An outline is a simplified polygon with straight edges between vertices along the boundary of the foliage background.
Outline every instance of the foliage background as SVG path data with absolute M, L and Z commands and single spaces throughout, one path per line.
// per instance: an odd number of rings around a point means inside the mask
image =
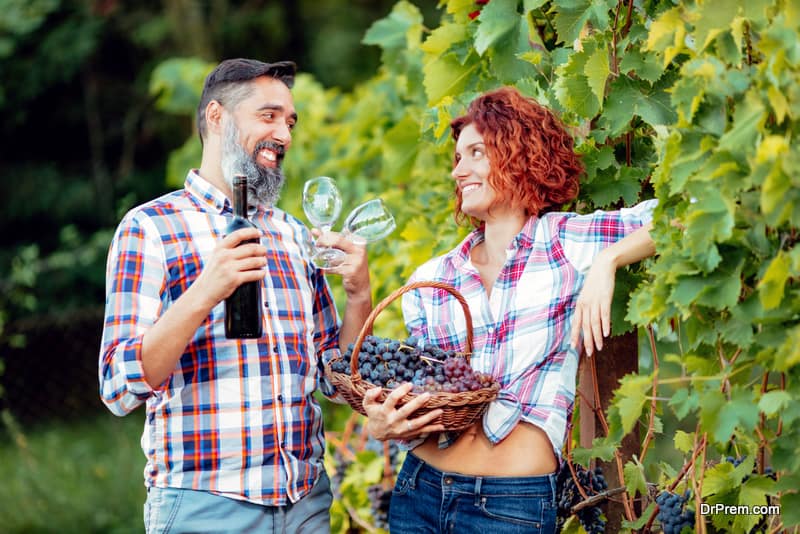
M 344 10 L 335 2 L 285 5 L 253 2 L 86 3 L 52 0 L 7 2 L 0 15 L 1 105 L 9 118 L 0 128 L 4 147 L 3 196 L 9 218 L 2 235 L 4 343 L 13 349 L 26 340 L 12 324 L 25 317 L 42 320 L 102 301 L 102 265 L 111 227 L 126 208 L 178 184 L 200 153 L 190 121 L 201 79 L 218 58 L 265 48 L 307 66 L 293 93 L 302 122 L 285 165 L 290 180 L 281 205 L 299 215 L 298 193 L 304 178 L 327 173 L 346 185 L 346 206 L 380 193 L 398 215 L 398 233 L 371 249 L 371 269 L 376 299 L 399 286 L 417 264 L 453 246 L 464 232 L 452 223 L 447 123 L 476 93 L 508 83 L 558 111 L 574 133 L 588 170 L 575 209 L 614 208 L 654 196 L 660 200 L 654 233 L 659 255 L 640 272 L 621 277 L 614 319 L 615 334 L 639 326 L 643 342 L 639 374 L 624 379 L 606 415 L 609 435 L 572 454 L 582 462 L 612 458 L 623 435 L 638 426 L 644 438 L 640 455 L 621 465 L 629 499 L 641 499 L 641 513 L 628 512 L 625 529 L 652 527 L 654 491 L 690 489 L 696 509 L 700 502 L 735 504 L 782 503 L 782 516 L 764 518 L 766 528 L 776 531 L 800 522 L 797 364 L 800 360 L 797 229 L 800 218 L 796 137 L 800 98 L 798 81 L 800 4 L 794 0 L 705 0 L 701 2 L 586 0 L 492 0 L 481 7 L 471 0 L 451 0 L 432 5 L 356 3 Z M 347 490 L 334 510 L 338 528 L 347 528 L 349 510 L 369 522 L 363 486 L 381 478 L 374 456 L 361 456 L 344 478 Z M 762 517 L 717 515 L 697 525 L 698 531 L 748 532 Z M 379 321 L 379 332 L 400 335 L 399 311 L 389 307 Z M 7 431 L 20 466 L 27 446 L 22 430 Z M 329 410 L 328 428 L 337 433 L 344 416 Z M 726 456 L 745 457 L 741 467 L 720 460 Z M 63 132 L 55 142 L 45 142 L 42 133 Z M 225 24 L 208 24 L 225 12 Z M 96 425 L 102 440 L 106 418 Z M 769 465 L 778 480 L 764 475 Z

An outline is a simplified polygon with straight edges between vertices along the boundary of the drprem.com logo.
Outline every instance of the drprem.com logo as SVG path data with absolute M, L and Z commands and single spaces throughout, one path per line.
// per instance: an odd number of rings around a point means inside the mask
M 727 505 L 720 503 L 712 504 L 700 503 L 700 515 L 715 515 L 719 514 L 734 515 L 780 515 L 780 505 Z

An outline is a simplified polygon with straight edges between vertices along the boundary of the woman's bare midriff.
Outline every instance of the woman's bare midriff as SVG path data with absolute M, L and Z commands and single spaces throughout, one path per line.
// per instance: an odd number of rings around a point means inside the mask
M 528 423 L 520 423 L 506 438 L 496 445 L 492 445 L 482 430 L 482 424 L 479 422 L 464 431 L 454 444 L 444 449 L 438 448 L 438 434 L 430 435 L 424 443 L 413 449 L 412 453 L 425 462 L 440 470 L 474 476 L 533 476 L 554 473 L 558 464 L 551 444 L 543 430 Z

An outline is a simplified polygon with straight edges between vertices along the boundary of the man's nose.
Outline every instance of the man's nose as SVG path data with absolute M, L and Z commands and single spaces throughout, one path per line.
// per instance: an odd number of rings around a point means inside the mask
M 284 122 L 279 122 L 276 126 L 272 133 L 272 136 L 275 141 L 281 144 L 285 147 L 287 147 L 290 145 L 292 137 L 290 129 L 288 123 Z

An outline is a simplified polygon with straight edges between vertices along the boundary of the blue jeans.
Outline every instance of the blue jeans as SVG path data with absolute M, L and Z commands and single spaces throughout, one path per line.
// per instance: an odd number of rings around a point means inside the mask
M 477 477 L 439 471 L 408 452 L 392 494 L 389 515 L 390 530 L 392 534 L 450 533 L 502 534 L 523 533 L 554 533 L 556 525 L 555 474 L 527 477 Z
M 177 488 L 149 488 L 144 510 L 145 529 L 148 534 L 201 533 L 247 533 L 326 534 L 330 532 L 330 511 L 332 497 L 328 475 L 323 472 L 320 478 L 309 493 L 296 503 L 278 507 L 261 505 L 245 501 L 236 500 L 208 492 Z

